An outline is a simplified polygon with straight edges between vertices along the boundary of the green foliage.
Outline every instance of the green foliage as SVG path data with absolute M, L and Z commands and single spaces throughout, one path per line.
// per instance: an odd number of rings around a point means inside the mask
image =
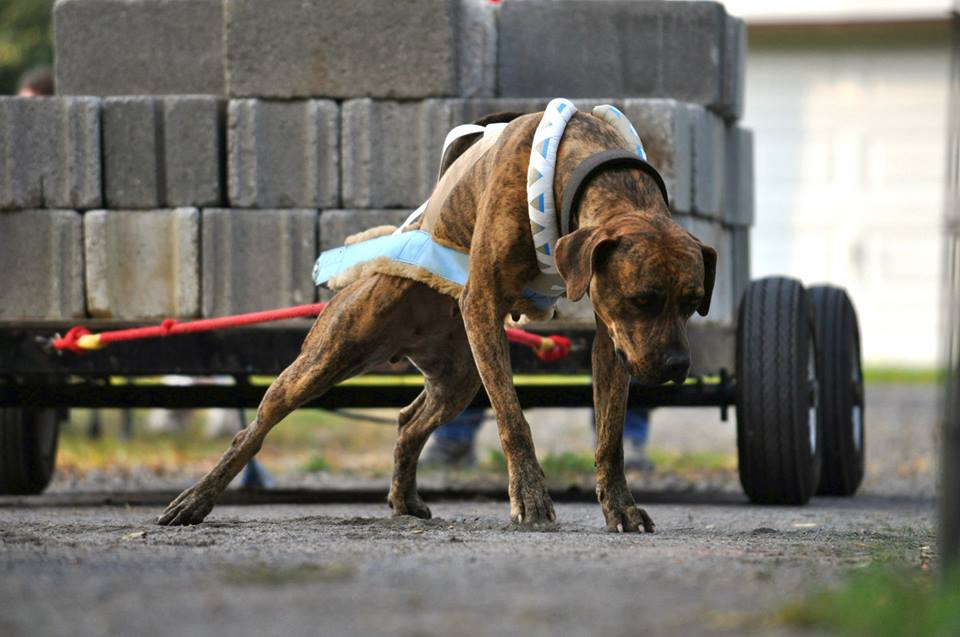
M 929 572 L 884 566 L 870 566 L 852 574 L 840 589 L 817 593 L 802 602 L 788 607 L 781 612 L 781 619 L 786 623 L 839 635 L 854 637 L 911 637 L 918 634 L 927 637 L 954 637 L 960 634 L 960 577 L 948 578 L 945 585 L 938 587 L 935 577 Z
M 328 471 L 332 468 L 330 464 L 323 455 L 313 455 L 304 462 L 301 466 L 301 470 L 310 473 Z
M 549 477 L 568 475 L 578 475 L 582 474 L 593 475 L 595 470 L 594 463 L 594 456 L 590 453 L 582 452 L 578 453 L 572 452 L 564 452 L 559 454 L 551 454 L 544 457 L 541 463 L 545 474 Z
M 15 92 L 21 74 L 36 65 L 53 63 L 52 32 L 52 12 L 53 0 L 0 0 L 0 94 L 11 94 Z

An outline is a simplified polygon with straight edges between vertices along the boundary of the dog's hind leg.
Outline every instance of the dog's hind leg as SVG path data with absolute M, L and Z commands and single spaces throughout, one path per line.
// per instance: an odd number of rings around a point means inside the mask
M 430 510 L 417 493 L 416 479 L 417 461 L 427 439 L 436 428 L 452 420 L 471 402 L 480 386 L 480 381 L 463 327 L 457 316 L 454 333 L 426 343 L 408 356 L 424 374 L 426 384 L 422 393 L 398 415 L 399 435 L 395 448 L 394 472 L 388 499 L 394 516 L 411 515 L 422 518 L 431 518 Z
M 230 447 L 212 470 L 193 486 L 181 493 L 167 508 L 157 521 L 162 525 L 179 525 L 198 524 L 212 510 L 215 500 L 245 465 L 259 450 L 268 432 L 293 410 L 326 392 L 333 385 L 387 360 L 411 338 L 409 301 L 411 283 L 389 277 L 375 276 L 359 280 L 341 291 L 318 318 L 304 342 L 300 355 L 276 379 L 268 389 L 258 408 L 256 419 L 234 437 Z

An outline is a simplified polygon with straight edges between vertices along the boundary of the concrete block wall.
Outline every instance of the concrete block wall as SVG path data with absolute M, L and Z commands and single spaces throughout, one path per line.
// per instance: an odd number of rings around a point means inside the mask
M 626 0 L 515 0 L 501 5 L 480 0 L 411 0 L 402 4 L 369 0 L 58 0 L 55 9 L 56 74 L 61 97 L 45 99 L 0 98 L 0 260 L 6 277 L 19 268 L 13 303 L 0 308 L 0 320 L 106 317 L 126 320 L 217 315 L 309 302 L 329 295 L 312 287 L 309 271 L 318 251 L 340 245 L 346 236 L 376 225 L 396 225 L 429 196 L 435 181 L 443 138 L 451 127 L 497 111 L 538 111 L 554 96 L 570 96 L 582 111 L 609 102 L 622 109 L 638 129 L 651 160 L 663 173 L 677 218 L 720 251 L 722 268 L 709 321 L 730 322 L 749 270 L 749 227 L 753 218 L 751 133 L 736 125 L 743 106 L 744 25 L 714 2 L 633 2 Z M 590 304 L 561 304 L 560 315 L 592 324 Z

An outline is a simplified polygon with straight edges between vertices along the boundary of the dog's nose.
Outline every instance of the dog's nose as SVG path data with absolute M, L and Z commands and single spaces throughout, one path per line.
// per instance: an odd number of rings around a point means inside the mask
M 673 381 L 677 384 L 683 383 L 687 375 L 690 365 L 690 358 L 688 353 L 684 352 L 677 352 L 667 356 L 664 365 L 664 374 L 667 379 Z

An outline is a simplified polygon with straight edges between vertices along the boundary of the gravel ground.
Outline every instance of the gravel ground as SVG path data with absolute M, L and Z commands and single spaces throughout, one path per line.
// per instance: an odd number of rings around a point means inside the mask
M 935 476 L 933 434 L 936 411 L 934 387 L 886 386 L 868 388 L 868 473 L 862 494 L 852 499 L 815 498 L 807 507 L 754 507 L 727 496 L 722 504 L 658 504 L 645 507 L 659 526 L 656 535 L 613 535 L 603 532 L 597 504 L 558 504 L 559 529 L 534 534 L 509 527 L 506 503 L 433 502 L 434 520 L 388 519 L 386 505 L 283 505 L 216 508 L 205 525 L 187 528 L 163 528 L 150 524 L 160 508 L 0 506 L 0 635 L 322 634 L 359 635 L 631 634 L 794 634 L 776 620 L 778 609 L 813 588 L 831 584 L 850 568 L 878 560 L 893 559 L 919 564 L 922 547 L 933 545 Z M 651 445 L 678 452 L 735 452 L 732 422 L 719 425 L 713 410 L 661 410 L 654 415 Z M 590 433 L 580 424 L 556 424 L 551 436 L 543 423 L 534 425 L 538 448 L 558 451 L 590 444 Z M 147 475 L 137 484 L 102 475 L 72 488 L 155 486 Z M 738 490 L 734 473 L 709 487 L 730 493 Z M 633 476 L 636 488 L 655 488 L 662 476 Z M 678 501 L 695 484 L 677 488 Z M 189 476 L 168 478 L 183 484 Z M 482 432 L 487 445 L 492 430 Z

